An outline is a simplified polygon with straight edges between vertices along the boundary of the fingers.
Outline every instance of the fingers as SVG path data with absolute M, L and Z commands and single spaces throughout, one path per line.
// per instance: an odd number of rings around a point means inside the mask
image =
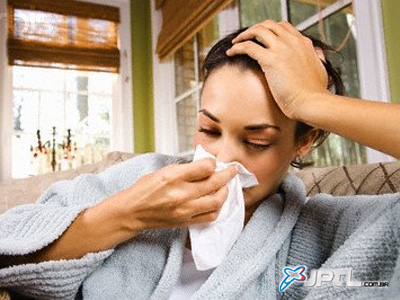
M 201 180 L 210 176 L 215 172 L 216 164 L 216 163 L 215 159 L 207 158 L 206 159 L 202 159 L 191 163 L 186 165 L 184 169 L 184 173 L 183 175 L 187 181 L 196 181 Z
M 223 187 L 232 179 L 236 176 L 238 172 L 237 168 L 233 166 L 230 166 L 222 171 L 216 172 L 208 178 L 201 181 L 195 182 L 190 183 L 194 198 L 199 198 L 199 197 L 215 193 Z
M 168 177 L 172 177 L 188 182 L 195 182 L 200 181 L 206 179 L 211 176 L 215 173 L 216 165 L 215 159 L 207 158 L 186 164 L 178 165 L 173 165 L 165 167 L 165 172 Z M 216 173 L 223 173 L 216 177 L 222 177 L 222 179 L 225 177 L 231 179 L 237 174 L 238 170 L 234 167 L 231 166 L 224 170 Z M 218 190 L 219 188 L 222 186 L 218 186 Z M 226 183 L 225 181 L 222 185 Z
M 212 194 L 205 195 L 190 202 L 190 208 L 192 212 L 194 217 L 204 214 L 212 212 L 219 211 L 227 198 L 229 190 L 227 185 L 225 185 L 220 189 Z
M 268 48 L 269 47 L 276 41 L 277 37 L 276 33 L 272 30 L 271 29 L 261 25 L 262 24 L 257 24 L 259 25 L 253 26 L 251 27 L 240 34 L 234 39 L 232 41 L 233 45 L 241 42 L 250 40 L 255 39 L 260 42 L 265 46 Z
M 293 35 L 297 36 L 302 37 L 303 35 L 299 30 L 290 23 L 287 21 L 282 21 L 278 23 L 281 27 L 284 27 L 287 32 L 292 34 Z
M 249 56 L 255 60 L 259 63 L 263 71 L 265 71 L 269 64 L 270 64 L 271 56 L 267 49 L 251 41 L 245 41 L 234 45 L 227 51 L 227 55 L 232 56 L 241 54 L 245 54 Z
M 267 66 L 268 66 L 271 59 L 271 53 L 265 51 L 267 49 L 280 45 L 279 41 L 284 41 L 287 43 L 294 43 L 295 41 L 302 40 L 305 38 L 299 31 L 288 22 L 284 21 L 280 22 L 276 22 L 272 20 L 267 20 L 249 28 L 240 34 L 232 41 L 233 45 L 226 53 L 230 56 L 241 54 L 245 54 L 258 61 L 264 71 Z M 257 45 L 250 40 L 255 39 L 263 44 L 265 47 L 263 52 L 261 46 Z M 279 52 L 282 47 L 276 47 L 275 51 Z
M 164 168 L 165 175 L 168 177 L 174 177 L 174 178 L 189 182 L 203 180 L 201 179 L 207 178 L 212 175 L 215 171 L 216 165 L 216 160 L 209 158 L 205 158 L 207 159 L 202 159 L 197 161 L 185 164 L 177 165 L 171 165 Z
M 232 43 L 236 44 L 250 39 L 256 39 L 260 41 L 260 42 L 265 41 L 264 45 L 266 46 L 270 43 L 274 41 L 278 37 L 289 37 L 294 35 L 297 36 L 303 36 L 300 32 L 288 22 L 284 21 L 280 22 L 276 22 L 272 20 L 267 20 L 263 22 L 252 26 L 240 34 L 234 39 L 233 39 Z
M 267 20 L 249 28 L 240 34 L 232 41 L 233 45 L 226 53 L 228 56 L 241 55 L 247 55 L 249 56 L 258 62 L 264 72 L 278 59 L 282 59 L 282 53 L 288 53 L 287 49 L 289 48 L 296 51 L 300 49 L 309 49 L 313 48 L 316 55 L 321 61 L 325 61 L 324 52 L 320 49 L 314 47 L 311 39 L 303 35 L 293 26 L 288 22 L 284 21 L 280 22 L 276 22 L 271 20 Z M 262 43 L 266 47 L 263 47 L 251 41 L 255 39 Z
M 176 226 L 187 226 L 199 223 L 210 222 L 215 220 L 218 216 L 224 203 L 227 198 L 228 194 L 228 189 L 227 184 L 220 189 L 214 193 L 197 198 L 198 199 L 189 200 L 183 203 L 178 207 L 175 208 L 170 214 L 171 219 Z
M 201 214 L 192 218 L 191 221 L 184 224 L 181 226 L 186 227 L 192 225 L 200 224 L 205 223 L 209 223 L 214 221 L 218 218 L 220 211 L 214 211 L 212 212 Z
M 208 195 L 200 198 L 193 201 L 192 205 L 193 205 L 192 209 L 196 213 L 190 220 L 186 222 L 185 226 L 203 223 L 207 223 L 215 221 L 218 217 L 221 211 L 222 207 L 226 200 L 228 196 L 228 188 L 229 187 L 225 186 L 212 195 Z
M 166 189 L 170 198 L 181 201 L 185 201 L 191 199 L 196 199 L 200 197 L 214 193 L 219 190 L 238 174 L 239 170 L 236 166 L 230 166 L 223 170 L 215 173 L 215 160 L 211 159 L 203 159 L 192 163 L 181 165 L 172 165 L 165 167 L 159 171 L 156 177 L 157 183 L 160 189 L 162 190 Z

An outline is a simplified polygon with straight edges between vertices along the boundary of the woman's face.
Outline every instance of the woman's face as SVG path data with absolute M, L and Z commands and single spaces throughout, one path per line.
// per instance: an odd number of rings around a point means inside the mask
M 243 70 L 236 66 L 226 65 L 212 72 L 205 82 L 202 94 L 201 109 L 199 110 L 196 131 L 194 141 L 196 147 L 199 143 L 219 160 L 226 163 L 236 161 L 244 166 L 258 178 L 259 185 L 244 190 L 244 195 L 246 206 L 246 210 L 252 212 L 265 197 L 276 192 L 291 162 L 296 155 L 294 136 L 295 132 L 296 122 L 287 118 L 280 110 L 273 99 L 265 79 L 262 73 L 250 70 Z

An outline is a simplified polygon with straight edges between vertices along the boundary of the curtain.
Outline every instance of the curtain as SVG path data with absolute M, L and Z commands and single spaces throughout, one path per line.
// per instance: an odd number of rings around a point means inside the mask
M 120 22 L 119 8 L 103 5 L 88 3 L 72 0 L 8 0 L 9 23 L 8 28 L 8 64 L 15 65 L 45 67 L 97 71 L 118 72 L 120 64 L 120 55 L 118 47 L 118 26 Z
M 233 2 L 235 0 L 156 0 L 156 8 L 162 9 L 162 15 L 163 21 L 161 31 L 159 35 L 156 50 L 161 62 L 167 59 L 188 40 L 191 38 L 207 23 L 219 12 Z

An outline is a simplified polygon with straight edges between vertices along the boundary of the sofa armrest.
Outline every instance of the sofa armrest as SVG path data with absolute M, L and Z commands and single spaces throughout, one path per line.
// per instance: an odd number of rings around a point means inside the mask
M 72 179 L 81 174 L 89 174 L 87 173 L 97 174 L 112 165 L 129 159 L 136 155 L 132 153 L 116 152 L 110 152 L 104 160 L 96 163 L 83 166 L 74 170 L 63 171 L 46 174 L 24 179 L 17 179 L 6 182 L 0 182 L 0 214 L 8 209 L 17 205 L 32 203 L 54 182 L 61 180 Z

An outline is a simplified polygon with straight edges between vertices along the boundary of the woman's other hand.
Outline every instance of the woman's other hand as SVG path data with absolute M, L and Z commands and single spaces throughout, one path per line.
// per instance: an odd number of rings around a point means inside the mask
M 231 56 L 241 54 L 249 55 L 259 63 L 265 75 L 272 94 L 279 107 L 286 116 L 293 119 L 298 119 L 304 109 L 313 105 L 310 99 L 316 99 L 315 94 L 326 93 L 330 93 L 327 89 L 328 83 L 328 76 L 321 61 L 324 57 L 322 51 L 314 48 L 311 40 L 303 35 L 288 22 L 277 22 L 268 20 L 261 23 L 254 25 L 243 32 L 234 39 L 232 48 L 226 53 Z M 251 41 L 254 38 L 265 46 L 265 48 Z
M 311 126 L 325 130 L 396 157 L 400 159 L 400 136 L 399 125 L 400 105 L 396 104 L 345 97 L 332 94 L 327 88 L 328 84 L 328 77 L 321 60 L 324 60 L 322 51 L 313 47 L 312 41 L 287 22 L 277 22 L 268 20 L 251 27 L 244 31 L 233 40 L 233 46 L 227 51 L 227 55 L 245 54 L 256 60 L 262 68 L 272 94 L 279 107 L 287 117 L 306 123 Z M 253 39 L 259 41 L 265 48 L 251 41 Z

